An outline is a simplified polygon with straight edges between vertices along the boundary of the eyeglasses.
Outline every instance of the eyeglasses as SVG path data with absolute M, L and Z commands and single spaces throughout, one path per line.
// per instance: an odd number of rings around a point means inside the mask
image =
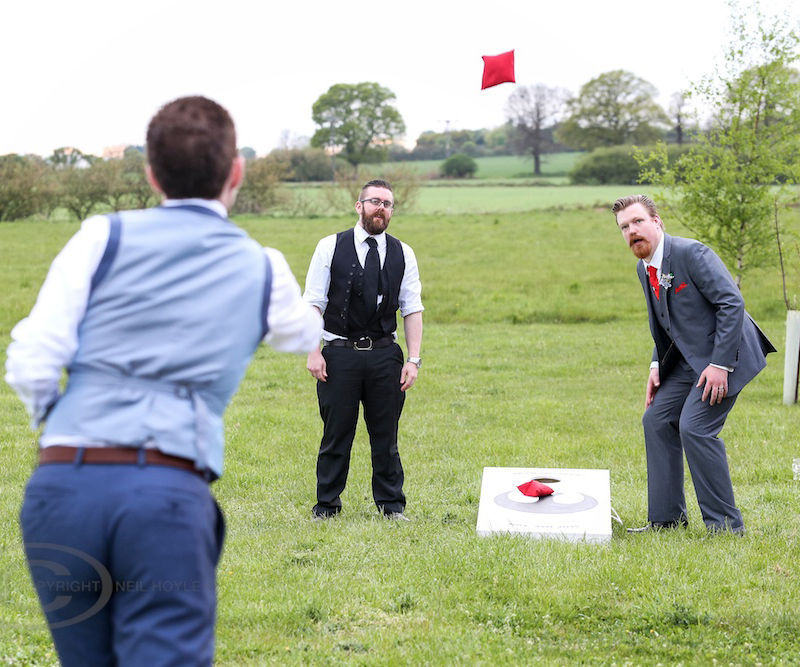
M 374 206 L 377 207 L 382 205 L 385 209 L 391 209 L 394 207 L 394 203 L 389 200 L 383 200 L 376 198 L 370 198 L 363 200 L 358 200 L 362 203 L 366 203 L 368 202 Z

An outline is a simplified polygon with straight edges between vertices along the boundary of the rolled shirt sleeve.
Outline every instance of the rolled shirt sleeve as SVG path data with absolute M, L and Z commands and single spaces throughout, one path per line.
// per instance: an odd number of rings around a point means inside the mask
M 402 282 L 400 287 L 399 300 L 400 312 L 402 317 L 424 310 L 421 298 L 421 291 L 422 289 L 417 261 L 413 249 L 406 244 L 401 242 L 404 255 L 405 265 L 405 270 Z
M 316 247 L 310 263 L 306 278 L 303 299 L 309 304 L 318 308 L 320 312 L 324 313 L 328 302 L 328 294 L 330 283 L 331 265 L 336 243 L 336 235 L 330 235 L 320 240 Z
M 90 292 L 91 282 L 108 242 L 109 222 L 106 216 L 94 216 L 84 221 L 79 231 L 71 238 L 52 263 L 31 313 L 14 327 L 11 333 L 12 340 L 7 352 L 5 381 L 16 391 L 32 418 L 32 426 L 37 427 L 58 397 L 62 369 L 70 363 L 78 347 L 78 327 L 84 316 Z
M 272 269 L 272 283 L 269 308 L 267 315 L 268 332 L 264 341 L 278 351 L 301 354 L 305 354 L 319 346 L 322 328 L 322 317 L 302 298 L 299 285 L 282 253 L 274 248 L 264 248 L 265 252 L 270 261 Z

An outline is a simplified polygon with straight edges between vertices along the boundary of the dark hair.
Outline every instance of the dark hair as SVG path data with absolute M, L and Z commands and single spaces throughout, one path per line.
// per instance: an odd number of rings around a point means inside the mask
M 219 196 L 229 175 L 236 152 L 236 138 L 234 124 L 228 112 L 216 102 L 201 96 L 192 96 L 177 99 L 163 106 L 150 121 L 147 132 L 147 159 L 156 180 L 168 198 L 196 198 L 213 199 Z
M 373 179 L 364 184 L 364 185 L 361 189 L 359 196 L 359 199 L 363 198 L 366 190 L 370 187 L 378 187 L 386 189 L 393 192 L 391 185 L 387 181 L 379 179 Z
M 642 194 L 635 195 L 631 195 L 619 198 L 614 203 L 611 210 L 615 217 L 620 212 L 632 205 L 638 203 L 642 204 L 650 216 L 654 217 L 658 215 L 654 201 L 646 195 Z

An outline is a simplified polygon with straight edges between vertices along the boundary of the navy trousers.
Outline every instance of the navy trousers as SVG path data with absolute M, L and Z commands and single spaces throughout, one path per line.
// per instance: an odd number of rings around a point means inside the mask
M 316 382 L 320 412 L 324 427 L 317 464 L 317 504 L 314 509 L 315 513 L 335 515 L 341 508 L 341 494 L 346 485 L 352 445 L 356 430 L 360 403 L 364 408 L 364 419 L 368 430 L 371 450 L 373 499 L 378 509 L 384 513 L 403 512 L 406 502 L 403 492 L 404 474 L 398 450 L 398 425 L 406 394 L 400 390 L 400 378 L 404 361 L 403 352 L 399 345 L 394 344 L 387 347 L 365 351 L 358 351 L 351 348 L 327 346 L 321 351 L 326 361 L 328 377 L 326 382 Z
M 710 406 L 707 400 L 701 401 L 703 387 L 697 388 L 698 374 L 682 359 L 662 382 L 651 404 L 644 413 L 643 422 L 647 456 L 648 486 L 648 520 L 656 522 L 666 522 L 686 517 L 686 508 L 684 494 L 684 451 L 691 473 L 695 491 L 705 524 L 711 530 L 729 530 L 739 533 L 745 529 L 742 516 L 736 505 L 729 471 L 724 442 L 718 437 L 728 415 L 735 403 L 737 395 L 725 397 L 721 403 Z
M 216 600 L 216 569 L 224 537 L 224 519 L 204 480 L 191 472 L 158 465 L 79 465 L 70 463 L 41 465 L 28 481 L 20 516 L 25 549 L 32 578 L 51 631 L 59 657 L 63 666 L 120 666 L 212 665 Z

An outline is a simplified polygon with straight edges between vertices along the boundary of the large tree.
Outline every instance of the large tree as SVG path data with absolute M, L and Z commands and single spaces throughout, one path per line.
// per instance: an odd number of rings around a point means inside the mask
M 759 14 L 754 23 L 752 9 L 732 16 L 732 37 L 723 64 L 713 76 L 695 86 L 693 93 L 713 115 L 710 131 L 700 135 L 694 147 L 671 167 L 666 165 L 664 145 L 654 154 L 639 156 L 644 167 L 642 177 L 665 187 L 665 200 L 696 237 L 714 247 L 740 282 L 746 271 L 773 259 L 775 255 L 775 234 L 774 223 L 776 206 L 792 195 L 779 184 L 800 183 L 800 77 L 792 65 L 796 60 L 800 36 L 781 19 L 768 20 Z
M 652 143 L 662 136 L 662 127 L 668 123 L 668 118 L 662 108 L 654 101 L 657 91 L 653 85 L 625 70 L 615 70 L 602 74 L 583 85 L 578 95 L 568 102 L 568 116 L 558 129 L 556 135 L 557 139 L 571 147 L 581 150 L 591 150 L 597 147 L 636 143 L 641 144 Z
M 534 85 L 517 87 L 506 102 L 506 117 L 514 129 L 512 144 L 516 152 L 532 156 L 534 165 L 534 175 L 541 175 L 541 155 L 553 149 L 554 145 L 552 127 L 559 118 L 564 108 L 564 104 L 568 98 L 568 93 L 564 88 L 549 87 L 541 83 Z
M 322 148 L 340 148 L 341 156 L 355 168 L 360 164 L 366 162 L 380 161 L 385 157 L 387 144 L 405 132 L 405 125 L 399 112 L 391 103 L 396 98 L 392 91 L 373 82 L 364 82 L 356 84 L 335 84 L 315 102 L 312 108 L 312 120 L 319 126 L 311 140 L 311 146 Z

